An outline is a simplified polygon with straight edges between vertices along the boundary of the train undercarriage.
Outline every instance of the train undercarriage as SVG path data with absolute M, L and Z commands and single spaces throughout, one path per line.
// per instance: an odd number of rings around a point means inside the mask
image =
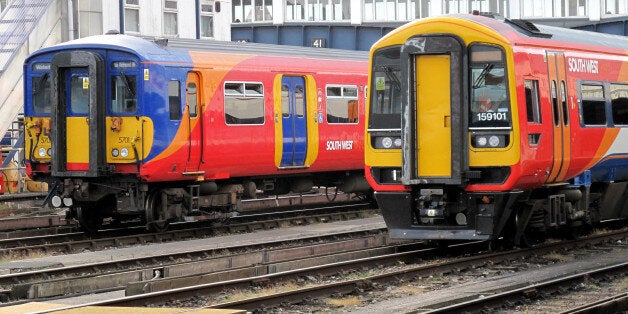
M 549 186 L 525 192 L 521 191 L 503 192 L 498 193 L 466 192 L 452 187 L 434 186 L 417 188 L 410 192 L 376 192 L 375 195 L 393 238 L 401 238 L 435 240 L 491 240 L 500 241 L 508 245 L 527 246 L 543 241 L 549 237 L 573 238 L 592 229 L 591 227 L 603 221 L 628 218 L 628 181 L 617 183 L 597 183 L 590 186 L 577 186 L 563 185 Z
M 312 176 L 259 178 L 255 179 L 220 181 L 150 183 L 140 182 L 131 177 L 110 177 L 97 180 L 87 180 L 80 178 L 68 178 L 51 184 L 52 188 L 47 200 L 52 207 L 68 207 L 67 218 L 75 218 L 86 232 L 96 232 L 106 220 L 121 221 L 137 219 L 145 223 L 147 228 L 157 231 L 165 231 L 171 222 L 198 220 L 218 220 L 227 219 L 238 215 L 243 200 L 272 195 L 282 195 L 290 193 L 306 193 L 318 186 L 333 187 L 343 192 L 370 195 L 370 188 L 361 173 L 343 172 Z

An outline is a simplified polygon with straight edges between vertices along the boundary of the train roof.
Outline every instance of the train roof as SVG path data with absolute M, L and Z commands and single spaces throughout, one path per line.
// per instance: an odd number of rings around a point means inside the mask
M 118 34 L 106 34 L 81 38 L 38 50 L 30 56 L 27 60 L 41 54 L 64 49 L 112 49 L 130 52 L 136 54 L 145 60 L 154 61 L 180 61 L 184 62 L 190 60 L 181 52 L 209 52 L 237 54 L 266 55 L 345 60 L 368 60 L 368 52 L 325 48 L 316 48 L 295 46 L 234 42 L 207 40 L 170 38 L 147 38 Z
M 610 48 L 623 49 L 628 49 L 628 37 L 624 36 L 607 34 L 581 30 L 537 24 L 524 20 L 512 19 L 514 20 L 487 16 L 467 14 L 453 15 L 448 17 L 458 17 L 476 22 L 494 29 L 502 34 L 508 34 L 505 30 L 509 29 L 523 38 L 537 39 L 541 40 L 543 39 L 579 45 L 585 45 Z M 514 38 L 508 38 L 514 42 Z

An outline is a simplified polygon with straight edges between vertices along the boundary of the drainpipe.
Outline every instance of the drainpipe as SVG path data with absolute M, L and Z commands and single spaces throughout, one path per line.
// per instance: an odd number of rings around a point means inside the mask
M 72 0 L 68 0 L 67 4 L 68 20 L 68 40 L 72 40 L 75 39 L 74 34 L 75 29 L 74 28 L 74 7 L 73 5 L 74 1 Z

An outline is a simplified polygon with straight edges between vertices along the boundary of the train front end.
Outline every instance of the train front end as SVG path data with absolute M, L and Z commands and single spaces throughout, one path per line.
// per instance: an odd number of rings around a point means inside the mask
M 138 191 L 142 165 L 151 150 L 154 130 L 152 118 L 142 115 L 138 100 L 143 90 L 143 80 L 150 72 L 142 69 L 141 57 L 130 49 L 101 44 L 91 38 L 91 41 L 73 42 L 43 49 L 28 58 L 24 66 L 25 106 L 25 157 L 30 176 L 39 180 L 45 180 L 52 186 L 48 201 L 52 207 L 70 207 L 70 214 L 78 218 L 82 226 L 88 229 L 99 227 L 104 217 L 111 217 L 116 211 L 119 204 L 116 196 L 124 194 L 133 203 L 132 191 Z M 101 38 L 115 40 L 114 36 Z M 131 207 L 139 210 L 140 206 Z
M 519 194 L 514 188 L 517 178 L 515 165 L 519 162 L 519 138 L 515 99 L 514 74 L 509 71 L 513 63 L 512 52 L 507 40 L 496 32 L 470 20 L 440 17 L 411 22 L 383 38 L 372 47 L 369 82 L 370 99 L 367 108 L 368 123 L 365 142 L 365 159 L 367 179 L 374 189 L 376 199 L 393 238 L 466 240 L 483 240 L 496 238 L 504 229 L 510 216 L 511 206 Z

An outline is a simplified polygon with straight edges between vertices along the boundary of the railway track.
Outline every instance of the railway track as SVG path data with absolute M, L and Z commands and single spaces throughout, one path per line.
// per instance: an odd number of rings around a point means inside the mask
M 138 294 L 147 289 L 159 290 L 165 284 L 169 286 L 189 284 L 190 277 L 212 271 L 214 276 L 205 276 L 203 280 L 215 280 L 220 277 L 250 277 L 254 274 L 277 272 L 279 267 L 288 268 L 297 259 L 302 266 L 305 258 L 320 263 L 326 255 L 350 252 L 351 256 L 363 256 L 376 255 L 401 249 L 404 244 L 390 244 L 384 227 L 351 232 L 333 233 L 322 236 L 303 237 L 290 241 L 281 240 L 250 245 L 233 246 L 198 250 L 189 250 L 179 253 L 166 252 L 161 255 L 156 255 L 120 260 L 38 270 L 5 275 L 0 275 L 0 286 L 5 287 L 5 300 L 40 299 L 74 294 L 91 293 L 105 290 L 126 289 L 128 294 Z M 164 279 L 157 283 L 158 278 Z
M 253 212 L 249 214 L 235 217 L 227 221 L 220 223 L 207 224 L 206 222 L 173 224 L 170 231 L 157 233 L 147 232 L 143 226 L 131 226 L 126 228 L 103 230 L 95 234 L 88 234 L 81 232 L 74 232 L 50 235 L 8 239 L 0 240 L 0 255 L 9 256 L 25 256 L 34 254 L 67 253 L 88 250 L 93 251 L 140 244 L 157 243 L 187 239 L 205 237 L 218 234 L 246 232 L 276 228 L 284 226 L 305 224 L 352 219 L 372 214 L 376 212 L 369 203 L 359 202 L 354 202 L 341 205 L 321 206 L 297 210 L 287 210 L 268 212 Z
M 92 303 L 90 305 L 111 306 L 172 306 L 222 308 L 257 310 L 292 310 L 295 305 L 299 306 L 317 298 L 365 293 L 387 285 L 414 280 L 440 274 L 460 273 L 466 270 L 498 264 L 507 265 L 512 261 L 566 249 L 576 250 L 625 239 L 627 235 L 626 230 L 608 234 L 592 236 L 574 241 L 561 242 L 539 246 L 534 248 L 470 256 L 462 256 L 468 251 L 475 251 L 486 247 L 486 243 L 468 243 L 452 246 L 446 250 L 447 254 L 458 256 L 450 260 L 443 262 L 417 263 L 429 256 L 442 254 L 441 248 L 409 247 L 397 248 L 392 252 L 366 257 L 340 259 L 337 255 L 332 258 L 335 262 L 313 262 L 306 267 L 297 267 L 272 273 L 235 279 L 217 281 L 221 278 L 207 276 L 212 283 L 187 285 L 183 283 L 186 279 L 188 284 L 194 280 L 198 283 L 202 275 L 197 275 L 187 279 L 177 278 L 166 278 L 142 282 L 126 291 L 152 292 Z M 273 286 L 289 285 L 290 281 L 298 284 L 288 291 L 270 292 L 242 300 L 226 301 L 215 297 L 229 295 L 234 291 L 262 289 Z M 316 278 L 345 278 L 342 280 L 323 280 L 312 286 L 306 284 L 309 277 Z M 370 275 L 367 270 L 378 269 L 385 266 L 392 266 L 393 270 Z M 347 279 L 347 274 L 359 277 L 355 279 Z M 169 290 L 157 291 L 167 286 Z M 449 304 L 463 301 L 449 301 Z
M 41 236 L 54 235 L 65 233 L 82 232 L 75 220 L 66 220 L 63 214 L 55 214 L 50 211 L 30 211 L 28 212 L 20 211 L 10 217 L 0 218 L 0 239 L 24 238 Z M 335 201 L 337 205 L 345 203 L 355 202 L 354 195 L 335 191 L 331 192 L 324 189 L 319 189 L 309 193 L 304 193 L 296 195 L 291 195 L 271 197 L 262 197 L 254 199 L 242 200 L 240 210 L 241 215 L 255 215 L 271 213 L 274 211 L 285 211 L 300 207 L 304 208 L 329 204 Z M 145 227 L 145 225 L 140 219 L 136 219 L 123 223 L 110 223 L 105 225 L 103 229 L 118 229 L 138 227 Z M 197 217 L 193 219 L 202 220 L 203 217 Z

